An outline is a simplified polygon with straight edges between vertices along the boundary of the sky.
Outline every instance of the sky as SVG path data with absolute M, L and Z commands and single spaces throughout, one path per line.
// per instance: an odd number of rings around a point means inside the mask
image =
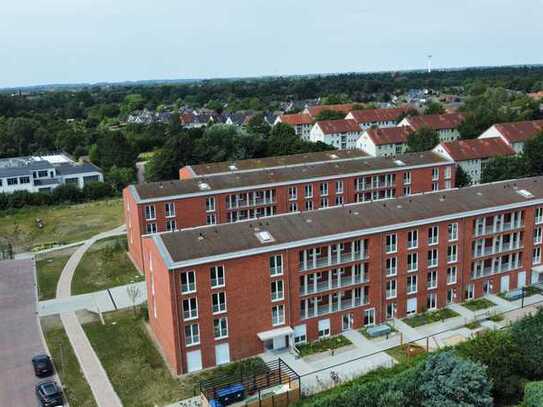
M 428 54 L 432 54 L 435 68 L 543 63 L 543 0 L 373 0 L 213 0 L 2 0 L 0 11 L 0 87 L 61 83 L 87 83 L 161 79 L 178 79 L 396 70 L 426 68 Z

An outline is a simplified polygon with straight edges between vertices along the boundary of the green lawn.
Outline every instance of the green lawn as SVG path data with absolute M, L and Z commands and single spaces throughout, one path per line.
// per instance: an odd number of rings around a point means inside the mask
M 432 323 L 459 316 L 459 314 L 452 310 L 447 308 L 442 309 L 434 311 L 429 311 L 406 318 L 402 321 L 408 325 L 414 328 L 424 325 Z
M 72 282 L 72 294 L 77 295 L 105 289 L 138 281 L 142 281 L 144 278 L 136 269 L 126 254 L 126 236 L 106 239 L 96 242 L 84 255 L 75 272 Z
M 71 406 L 84 407 L 95 407 L 96 404 L 90 388 L 83 375 L 68 338 L 65 333 L 64 328 L 55 328 L 44 332 L 47 343 L 59 375 L 64 386 L 65 394 Z
M 59 277 L 70 256 L 57 256 L 36 261 L 37 272 L 37 276 L 39 291 L 39 301 L 51 299 L 56 297 L 56 289 Z
M 477 311 L 485 309 L 490 308 L 496 305 L 495 303 L 485 298 L 478 298 L 480 299 L 476 299 L 468 301 L 462 304 L 462 306 L 472 311 Z
M 135 319 L 131 312 L 116 312 L 105 316 L 107 325 L 103 326 L 100 322 L 84 324 L 84 329 L 93 347 L 101 361 L 117 393 L 126 407 L 163 405 L 194 396 L 199 389 L 198 385 L 201 379 L 209 379 L 224 374 L 233 376 L 239 374 L 240 368 L 246 373 L 253 368 L 260 368 L 264 365 L 261 359 L 255 358 L 204 371 L 198 374 L 185 375 L 180 378 L 173 378 L 167 368 L 161 356 L 147 334 L 144 323 L 141 319 Z
M 342 335 L 332 337 L 324 338 L 317 341 L 305 344 L 296 345 L 296 347 L 300 353 L 300 356 L 303 357 L 307 356 L 311 354 L 318 353 L 340 348 L 349 345 L 353 343 Z
M 420 346 L 413 344 L 405 344 L 386 350 L 385 352 L 395 359 L 399 363 L 406 363 L 411 360 L 412 360 L 419 355 L 425 353 L 425 349 Z
M 75 205 L 67 205 L 31 207 L 7 211 L 0 215 L 0 237 L 6 239 L 11 242 L 15 253 L 37 249 L 53 244 L 63 244 L 75 242 L 87 239 L 96 234 L 115 228 L 123 223 L 123 207 L 121 199 L 114 199 Z M 43 229 L 39 229 L 35 222 L 38 217 L 45 223 Z

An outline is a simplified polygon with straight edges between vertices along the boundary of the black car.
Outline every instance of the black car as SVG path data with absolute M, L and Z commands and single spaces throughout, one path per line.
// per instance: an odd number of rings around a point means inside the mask
M 39 383 L 36 387 L 36 394 L 39 401 L 42 407 L 47 407 L 62 406 L 64 402 L 62 390 L 59 387 L 55 381 L 50 380 Z
M 44 377 L 49 376 L 53 374 L 53 366 L 51 360 L 49 356 L 44 354 L 40 354 L 32 357 L 32 362 L 35 374 L 38 377 Z

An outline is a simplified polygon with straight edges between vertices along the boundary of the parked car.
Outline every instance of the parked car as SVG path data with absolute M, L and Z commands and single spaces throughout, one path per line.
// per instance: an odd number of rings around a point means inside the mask
M 45 354 L 40 354 L 32 357 L 32 362 L 35 374 L 38 377 L 45 377 L 49 376 L 53 374 L 53 366 L 51 360 L 49 356 Z
M 62 406 L 64 403 L 63 395 L 62 391 L 55 381 L 49 380 L 40 383 L 36 385 L 36 394 L 41 406 L 44 407 L 51 407 Z

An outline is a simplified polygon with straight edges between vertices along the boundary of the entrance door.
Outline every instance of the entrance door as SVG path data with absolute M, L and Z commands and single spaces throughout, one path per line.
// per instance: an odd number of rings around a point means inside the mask
M 508 276 L 502 276 L 500 282 L 500 292 L 505 292 L 509 291 L 510 277 Z
M 273 338 L 273 349 L 276 350 L 283 349 L 287 347 L 287 344 L 286 335 L 283 335 Z
M 201 352 L 200 350 L 196 350 L 187 353 L 187 368 L 188 372 L 192 372 L 194 371 L 201 370 L 202 368 Z
M 215 346 L 215 351 L 216 365 L 219 365 L 229 363 L 230 361 L 229 347 L 228 343 L 222 343 L 224 344 L 219 344 Z
M 347 313 L 349 314 L 344 314 L 342 317 L 342 330 L 344 331 L 352 329 L 353 325 L 354 317 L 352 313 Z
M 518 273 L 518 285 L 517 283 L 518 288 L 525 287 L 526 285 L 526 271 L 523 271 Z

